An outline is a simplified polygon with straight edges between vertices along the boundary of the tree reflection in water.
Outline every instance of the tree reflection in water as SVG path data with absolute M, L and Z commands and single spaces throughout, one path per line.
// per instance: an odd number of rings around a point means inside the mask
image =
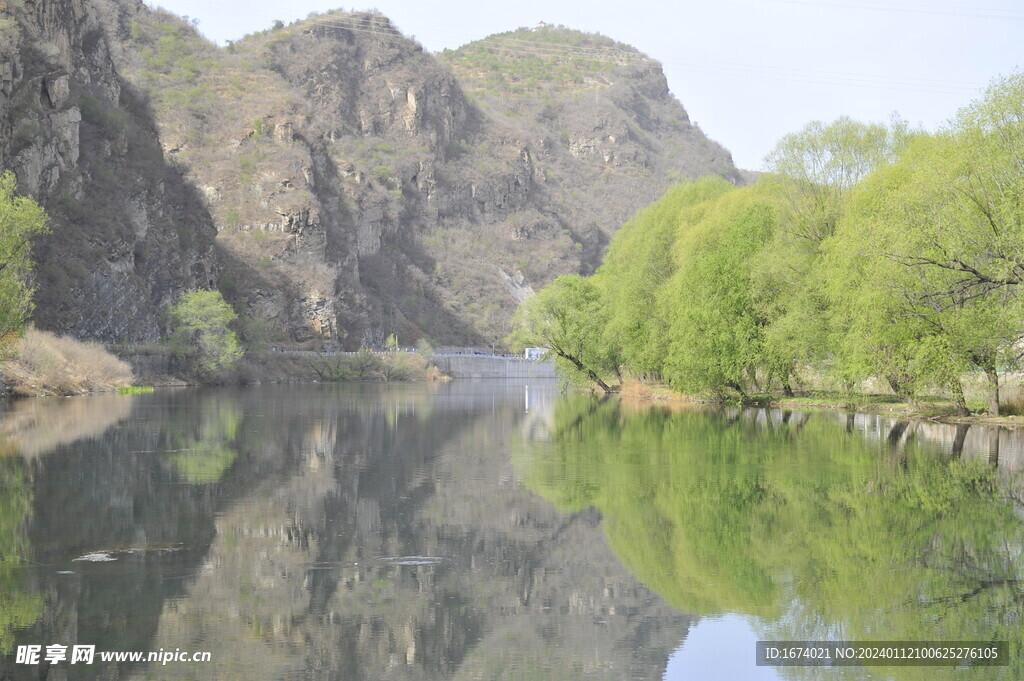
M 971 671 L 971 678 L 1022 678 L 1024 629 L 1024 528 L 1009 497 L 1020 480 L 998 473 L 989 450 L 964 458 L 965 428 L 955 429 L 941 448 L 914 425 L 897 422 L 868 434 L 830 413 L 796 414 L 769 411 L 677 412 L 659 408 L 630 411 L 618 401 L 577 397 L 559 402 L 549 439 L 524 441 L 516 459 L 528 484 L 566 511 L 593 506 L 602 514 L 610 545 L 634 574 L 678 609 L 702 616 L 738 613 L 758 617 L 763 638 L 779 640 L 1009 640 L 1013 666 Z M 883 674 L 898 678 L 936 678 L 936 668 L 886 668 Z M 818 679 L 822 670 L 804 669 L 786 672 Z M 999 444 L 999 432 L 979 439 Z

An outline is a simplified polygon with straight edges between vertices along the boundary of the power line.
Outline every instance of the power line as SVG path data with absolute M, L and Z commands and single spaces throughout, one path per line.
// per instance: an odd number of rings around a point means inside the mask
M 834 71 L 823 71 L 795 68 L 774 68 L 724 62 L 718 63 L 706 63 L 666 60 L 667 63 L 686 71 L 695 72 L 718 73 L 725 75 L 746 76 L 755 76 L 797 83 L 836 85 L 921 92 L 956 94 L 973 94 L 984 86 L 980 83 L 972 83 L 964 81 L 948 81 L 931 79 Z
M 875 11 L 891 12 L 986 19 L 997 19 L 1019 21 L 1024 19 L 1024 13 L 1008 10 L 976 8 L 966 9 L 928 5 L 899 5 L 886 2 L 855 2 L 855 0 L 836 1 L 824 0 L 768 0 L 773 3 L 800 5 L 819 7 L 829 7 Z

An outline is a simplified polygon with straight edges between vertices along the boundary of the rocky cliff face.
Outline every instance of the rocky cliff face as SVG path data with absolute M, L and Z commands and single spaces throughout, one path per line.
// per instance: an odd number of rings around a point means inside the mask
M 380 343 L 392 332 L 406 345 L 424 336 L 442 344 L 499 342 L 519 301 L 557 275 L 594 270 L 611 235 L 628 216 L 660 195 L 672 182 L 714 172 L 739 180 L 728 153 L 691 126 L 681 105 L 671 96 L 658 63 L 607 39 L 555 29 L 541 54 L 502 54 L 509 42 L 489 39 L 441 56 L 429 55 L 377 13 L 333 13 L 256 35 L 222 49 L 207 42 L 184 20 L 133 0 L 95 0 L 87 7 L 71 0 L 27 0 L 0 29 L 9 58 L 0 72 L 0 162 L 17 170 L 23 187 L 47 205 L 55 230 L 36 250 L 40 264 L 37 321 L 42 326 L 102 340 L 152 340 L 160 335 L 159 310 L 186 288 L 217 285 L 258 333 L 276 341 L 324 339 L 351 347 Z M 613 50 L 613 59 L 578 60 L 580 39 Z
M 121 80 L 112 61 L 104 31 L 86 4 L 72 0 L 7 0 L 0 14 L 0 40 L 3 57 L 0 69 L 0 166 L 16 171 L 21 190 L 37 199 L 50 214 L 52 233 L 34 246 L 38 266 L 37 325 L 103 341 L 153 340 L 160 337 L 160 309 L 188 288 L 215 286 L 218 269 L 213 248 L 214 230 L 204 205 L 180 174 L 164 163 L 152 120 L 144 104 Z
M 657 197 L 673 181 L 714 172 L 739 179 L 727 153 L 690 125 L 684 110 L 669 93 L 659 65 L 636 52 L 577 87 L 561 87 L 557 62 L 543 94 L 501 91 L 476 78 L 474 65 L 456 53 L 437 58 L 397 31 L 383 15 L 333 12 L 218 48 L 202 40 L 187 22 L 130 0 L 97 0 L 119 69 L 152 101 L 165 151 L 199 189 L 216 225 L 225 268 L 220 287 L 239 309 L 268 323 L 272 334 L 296 340 L 326 338 L 353 347 L 397 333 L 403 345 L 423 336 L 445 343 L 488 343 L 503 337 L 519 300 L 560 274 L 593 271 L 611 234 L 634 211 Z

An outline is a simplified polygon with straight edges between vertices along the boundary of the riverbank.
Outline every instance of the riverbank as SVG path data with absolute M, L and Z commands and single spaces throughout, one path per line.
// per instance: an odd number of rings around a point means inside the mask
M 850 412 L 896 414 L 914 420 L 924 420 L 952 424 L 990 425 L 1019 428 L 1024 427 L 1024 414 L 1018 413 L 1019 406 L 1015 403 L 1003 404 L 1001 416 L 989 416 L 981 406 L 974 407 L 970 415 L 959 415 L 952 400 L 940 397 L 927 397 L 915 402 L 907 401 L 893 395 L 873 394 L 848 396 L 824 393 L 790 397 L 780 396 L 757 396 L 755 403 L 785 409 L 813 409 Z
M 20 396 L 74 395 L 113 391 L 133 384 L 133 369 L 128 363 L 110 353 L 99 343 L 81 341 L 28 327 L 22 336 L 5 349 L 7 354 L 0 363 L 4 386 L 9 393 Z
M 353 354 L 333 355 L 312 354 L 299 356 L 276 352 L 270 352 L 244 358 L 233 374 L 233 382 L 243 384 L 270 383 L 345 382 L 394 382 L 441 381 L 449 379 L 430 360 L 428 356 L 417 353 L 377 353 L 364 350 Z
M 244 357 L 233 369 L 200 379 L 188 371 L 169 346 L 160 344 L 108 348 L 98 343 L 85 342 L 28 327 L 23 335 L 7 347 L 7 354 L 0 362 L 4 393 L 18 397 L 41 396 L 68 396 L 119 391 L 137 386 L 182 387 L 192 385 L 239 385 L 269 383 L 307 383 L 341 381 L 365 382 L 414 381 L 441 381 L 449 379 L 427 356 L 416 353 L 375 353 L 368 351 L 342 355 L 322 355 L 314 352 L 304 353 L 265 352 Z
M 160 344 L 119 349 L 120 355 L 133 366 L 138 383 L 157 386 L 214 384 L 218 385 L 276 383 L 305 383 L 343 381 L 367 382 L 410 381 L 431 381 L 446 380 L 445 376 L 430 360 L 428 356 L 417 353 L 401 353 L 361 351 L 357 353 L 323 354 L 312 351 L 291 352 L 271 351 L 246 354 L 233 369 L 200 380 L 189 374 L 188 369 L 176 357 L 171 348 Z
M 747 401 L 735 404 L 747 407 L 766 407 L 795 410 L 818 410 L 899 415 L 906 419 L 958 424 L 990 425 L 1014 428 L 1024 428 L 1024 401 L 1017 390 L 1013 390 L 1009 399 L 1003 400 L 1000 417 L 986 415 L 984 402 L 980 393 L 967 401 L 972 413 L 968 416 L 957 415 L 953 399 L 940 396 L 927 396 L 915 401 L 909 401 L 892 394 L 876 393 L 851 394 L 827 390 L 809 390 L 793 396 L 765 393 L 750 396 Z M 680 407 L 705 406 L 724 403 L 713 399 L 695 397 L 675 392 L 668 385 L 631 380 L 624 383 L 618 393 L 624 401 L 642 404 L 654 403 Z

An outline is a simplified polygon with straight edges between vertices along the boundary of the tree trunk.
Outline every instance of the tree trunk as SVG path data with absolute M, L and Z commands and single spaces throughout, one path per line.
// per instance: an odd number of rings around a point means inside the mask
M 993 466 L 998 466 L 1000 448 L 999 444 L 1000 430 L 999 428 L 991 428 L 989 432 L 989 450 L 988 461 Z
M 612 391 L 610 387 L 599 377 L 597 375 L 594 371 L 588 369 L 587 372 L 591 379 L 606 393 L 611 393 Z
M 605 393 L 611 393 L 612 391 L 610 387 L 592 370 L 587 368 L 576 358 L 567 354 L 561 354 L 561 356 L 569 361 L 579 370 L 586 373 L 590 379 L 596 383 Z
M 957 415 L 962 416 L 969 416 L 970 412 L 967 406 L 962 387 L 962 385 L 959 379 L 953 379 L 949 385 L 949 389 L 951 390 Z
M 956 432 L 952 447 L 952 454 L 954 458 L 958 458 L 961 456 L 968 431 L 970 427 L 968 424 L 958 424 L 956 427 Z
M 747 403 L 749 401 L 746 393 L 740 385 L 740 384 L 734 381 L 726 381 L 726 386 L 733 389 L 738 392 L 740 396 L 743 403 Z
M 752 364 L 747 364 L 747 373 L 751 383 L 754 387 L 756 393 L 762 393 L 762 388 L 757 376 L 757 372 L 755 366 Z
M 910 399 L 912 396 L 909 387 L 909 382 L 901 376 L 890 374 L 885 376 L 885 379 L 896 396 L 905 399 Z
M 782 379 L 783 396 L 788 397 L 793 397 L 794 393 L 790 383 L 789 376 L 787 373 Z
M 999 378 L 998 373 L 994 364 L 987 364 L 984 368 L 985 373 L 991 388 L 989 402 L 988 415 L 996 417 L 1000 415 L 1000 397 Z

